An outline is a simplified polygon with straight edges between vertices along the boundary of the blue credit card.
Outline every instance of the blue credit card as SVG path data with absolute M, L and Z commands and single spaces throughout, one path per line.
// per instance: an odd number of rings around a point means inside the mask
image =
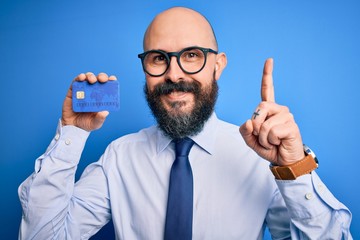
M 106 110 L 109 111 L 115 111 L 119 110 L 119 84 L 117 80 L 112 81 L 108 81 L 104 83 L 97 82 L 93 84 L 91 84 L 86 81 L 74 81 L 72 85 L 72 106 L 74 112 L 97 112 Z

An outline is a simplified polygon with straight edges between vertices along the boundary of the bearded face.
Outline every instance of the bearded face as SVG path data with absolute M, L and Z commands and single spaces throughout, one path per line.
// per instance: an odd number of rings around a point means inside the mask
M 159 128 L 169 137 L 173 139 L 179 139 L 188 136 L 193 136 L 199 133 L 202 129 L 205 123 L 209 118 L 214 110 L 214 109 L 218 94 L 218 86 L 216 80 L 214 78 L 210 85 L 201 87 L 200 83 L 194 80 L 190 82 L 184 81 L 175 82 L 167 81 L 157 84 L 152 91 L 149 91 L 145 83 L 144 89 L 145 95 L 149 106 L 158 123 Z M 171 103 L 167 110 L 164 105 L 164 104 L 161 100 L 161 96 L 170 94 L 174 91 L 181 92 L 188 92 L 194 94 L 194 101 L 193 108 L 189 111 L 185 111 L 181 108 L 185 103 L 181 101 L 175 101 Z

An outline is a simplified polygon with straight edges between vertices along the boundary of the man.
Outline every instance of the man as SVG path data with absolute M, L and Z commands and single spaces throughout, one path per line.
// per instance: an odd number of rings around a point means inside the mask
M 64 102 L 62 116 L 56 135 L 46 152 L 36 162 L 36 170 L 19 188 L 19 194 L 23 209 L 23 215 L 19 239 L 88 239 L 112 218 L 117 239 L 262 239 L 265 227 L 269 228 L 273 239 L 352 239 L 349 231 L 351 216 L 349 210 L 332 195 L 314 171 L 317 165 L 311 152 L 305 155 L 300 132 L 289 109 L 275 103 L 272 75 L 273 63 L 272 59 L 267 60 L 264 67 L 261 93 L 262 101 L 256 108 L 250 119 L 240 127 L 240 135 L 237 127 L 219 120 L 213 111 L 217 96 L 217 82 L 227 63 L 226 55 L 218 52 L 216 39 L 210 24 L 202 15 L 190 9 L 177 7 L 161 12 L 150 24 L 144 36 L 144 53 L 139 54 L 146 77 L 145 94 L 158 125 L 120 138 L 111 143 L 99 161 L 88 166 L 79 181 L 74 184 L 74 173 L 89 132 L 101 127 L 109 112 L 89 113 L 73 113 L 71 106 L 71 87 Z M 96 76 L 92 73 L 76 76 L 75 81 L 104 82 L 117 79 L 102 73 Z M 179 153 L 184 139 L 190 144 L 185 153 Z M 186 175 L 179 174 L 178 165 L 182 165 Z

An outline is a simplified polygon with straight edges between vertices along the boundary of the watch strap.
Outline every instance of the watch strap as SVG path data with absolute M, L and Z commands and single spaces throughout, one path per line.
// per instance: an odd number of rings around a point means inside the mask
M 284 180 L 295 180 L 297 177 L 310 173 L 318 167 L 318 164 L 311 154 L 308 154 L 301 160 L 293 164 L 286 166 L 280 166 L 270 165 L 270 169 L 275 177 L 275 179 Z

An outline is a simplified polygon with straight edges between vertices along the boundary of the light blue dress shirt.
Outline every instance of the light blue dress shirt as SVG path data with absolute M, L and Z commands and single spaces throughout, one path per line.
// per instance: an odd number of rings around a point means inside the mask
M 87 166 L 79 181 L 74 184 L 74 175 L 84 146 L 89 133 L 73 126 L 63 126 L 59 123 L 57 133 L 45 153 L 36 160 L 34 173 L 19 186 L 19 195 L 23 210 L 19 239 L 87 239 L 93 235 L 112 218 L 114 225 L 116 239 L 137 240 L 144 239 L 163 240 L 170 169 L 175 157 L 173 142 L 154 126 L 120 138 L 111 143 L 99 161 Z M 262 239 L 265 227 L 269 228 L 273 239 L 352 239 L 349 229 L 351 220 L 351 212 L 331 194 L 315 172 L 300 177 L 293 181 L 285 181 L 275 180 L 269 169 L 269 163 L 261 158 L 244 143 L 237 126 L 221 121 L 213 114 L 206 124 L 202 132 L 192 138 L 195 142 L 189 156 L 194 178 L 193 239 L 247 239 Z

